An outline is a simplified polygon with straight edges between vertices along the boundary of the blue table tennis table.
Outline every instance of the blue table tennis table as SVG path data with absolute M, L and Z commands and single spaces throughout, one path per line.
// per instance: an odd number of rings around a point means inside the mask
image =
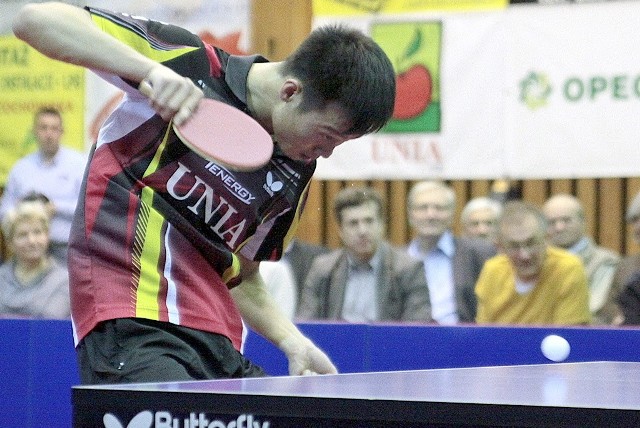
M 74 387 L 72 393 L 74 427 L 187 428 L 365 427 L 468 427 L 472 426 L 557 427 L 640 427 L 640 362 L 590 362 L 378 372 L 301 377 L 271 377 L 265 378 Z

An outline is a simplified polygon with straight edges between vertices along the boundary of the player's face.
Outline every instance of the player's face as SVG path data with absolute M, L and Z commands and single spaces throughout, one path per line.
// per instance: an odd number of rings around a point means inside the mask
M 466 236 L 489 240 L 493 240 L 495 237 L 497 225 L 497 217 L 494 211 L 489 208 L 482 208 L 470 213 L 463 224 L 464 230 Z
M 546 251 L 545 234 L 538 221 L 534 216 L 529 216 L 520 224 L 506 224 L 501 227 L 499 241 L 501 249 L 509 258 L 516 272 L 516 275 L 523 281 L 535 281 L 541 271 Z
M 454 214 L 454 205 L 445 189 L 431 189 L 415 194 L 409 206 L 409 220 L 411 225 L 419 236 L 426 237 L 438 237 L 451 227 Z
M 555 203 L 545 207 L 544 212 L 548 222 L 547 236 L 552 244 L 564 248 L 568 248 L 572 246 L 582 238 L 584 229 L 584 223 L 575 209 L 565 204 Z
M 350 127 L 349 121 L 341 108 L 336 103 L 330 103 L 322 110 L 301 111 L 296 105 L 296 100 L 283 105 L 274 115 L 273 122 L 274 139 L 282 151 L 289 157 L 295 160 L 306 162 L 310 162 L 320 157 L 329 157 L 335 148 L 346 141 L 358 137 L 357 135 L 351 135 L 346 132 Z
M 15 226 L 13 235 L 11 241 L 15 256 L 18 261 L 24 263 L 34 263 L 39 261 L 45 257 L 49 243 L 49 238 L 48 233 L 42 221 L 34 219 L 19 221 Z
M 377 205 L 370 201 L 358 206 L 345 208 L 341 213 L 340 236 L 344 245 L 351 254 L 356 258 L 363 261 L 368 261 L 374 254 L 384 234 L 384 224 L 380 216 Z
M 41 151 L 47 156 L 52 156 L 56 154 L 59 148 L 61 138 L 63 131 L 61 120 L 57 115 L 49 114 L 40 114 L 36 119 L 34 125 L 34 132 Z

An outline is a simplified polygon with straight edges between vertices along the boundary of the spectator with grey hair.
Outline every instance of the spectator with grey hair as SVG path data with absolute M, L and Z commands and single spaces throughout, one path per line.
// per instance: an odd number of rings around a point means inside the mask
M 70 317 L 69 285 L 68 271 L 49 252 L 49 214 L 41 201 L 30 201 L 19 203 L 3 217 L 2 228 L 12 256 L 0 266 L 0 317 L 54 319 L 66 319 Z
M 589 305 L 592 316 L 592 324 L 609 324 L 613 321 L 610 317 L 611 308 L 607 308 L 607 298 L 620 257 L 616 252 L 597 245 L 591 237 L 586 234 L 586 219 L 583 205 L 575 196 L 567 194 L 557 194 L 548 199 L 543 206 L 543 211 L 548 223 L 547 236 L 551 244 L 567 250 L 580 257 L 586 270 L 589 287 L 590 301 Z
M 640 298 L 633 290 L 640 290 L 637 285 L 640 273 L 640 253 L 628 255 L 622 258 L 616 269 L 609 294 L 608 301 L 613 302 L 612 309 L 613 313 L 610 315 L 613 320 L 613 324 L 627 324 L 632 317 L 633 310 L 629 308 L 640 307 L 640 303 L 634 301 Z M 638 192 L 627 208 L 625 220 L 631 226 L 633 239 L 640 245 L 640 192 Z M 640 317 L 636 313 L 635 318 Z
M 480 240 L 454 236 L 451 229 L 455 213 L 456 196 L 452 187 L 441 181 L 422 181 L 414 184 L 408 195 L 407 204 L 409 222 L 415 236 L 406 249 L 409 255 L 422 261 L 425 269 L 426 281 L 428 285 L 433 319 L 440 324 L 472 323 L 475 319 L 476 311 L 476 298 L 474 292 L 474 286 L 485 261 L 496 253 L 494 246 Z
M 498 220 L 502 211 L 502 204 L 494 199 L 487 197 L 477 197 L 468 201 L 461 212 L 462 236 L 473 238 L 483 239 L 494 244 Z

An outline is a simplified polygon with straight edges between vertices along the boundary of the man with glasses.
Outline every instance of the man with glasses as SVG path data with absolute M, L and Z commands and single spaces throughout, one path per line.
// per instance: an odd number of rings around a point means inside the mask
M 477 323 L 501 324 L 579 325 L 590 323 L 589 298 L 586 274 L 581 259 L 567 251 L 546 245 L 547 222 L 541 210 L 525 202 L 515 201 L 506 203 L 498 228 L 498 246 L 501 253 L 486 262 L 479 277 L 475 290 L 478 300 Z

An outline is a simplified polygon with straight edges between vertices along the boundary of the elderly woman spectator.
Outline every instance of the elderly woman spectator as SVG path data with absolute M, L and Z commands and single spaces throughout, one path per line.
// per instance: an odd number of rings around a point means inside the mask
M 69 289 L 68 270 L 49 254 L 49 224 L 50 218 L 42 201 L 29 201 L 20 203 L 3 218 L 2 227 L 10 256 L 0 267 L 0 316 L 7 318 L 21 318 L 66 319 L 70 317 Z

